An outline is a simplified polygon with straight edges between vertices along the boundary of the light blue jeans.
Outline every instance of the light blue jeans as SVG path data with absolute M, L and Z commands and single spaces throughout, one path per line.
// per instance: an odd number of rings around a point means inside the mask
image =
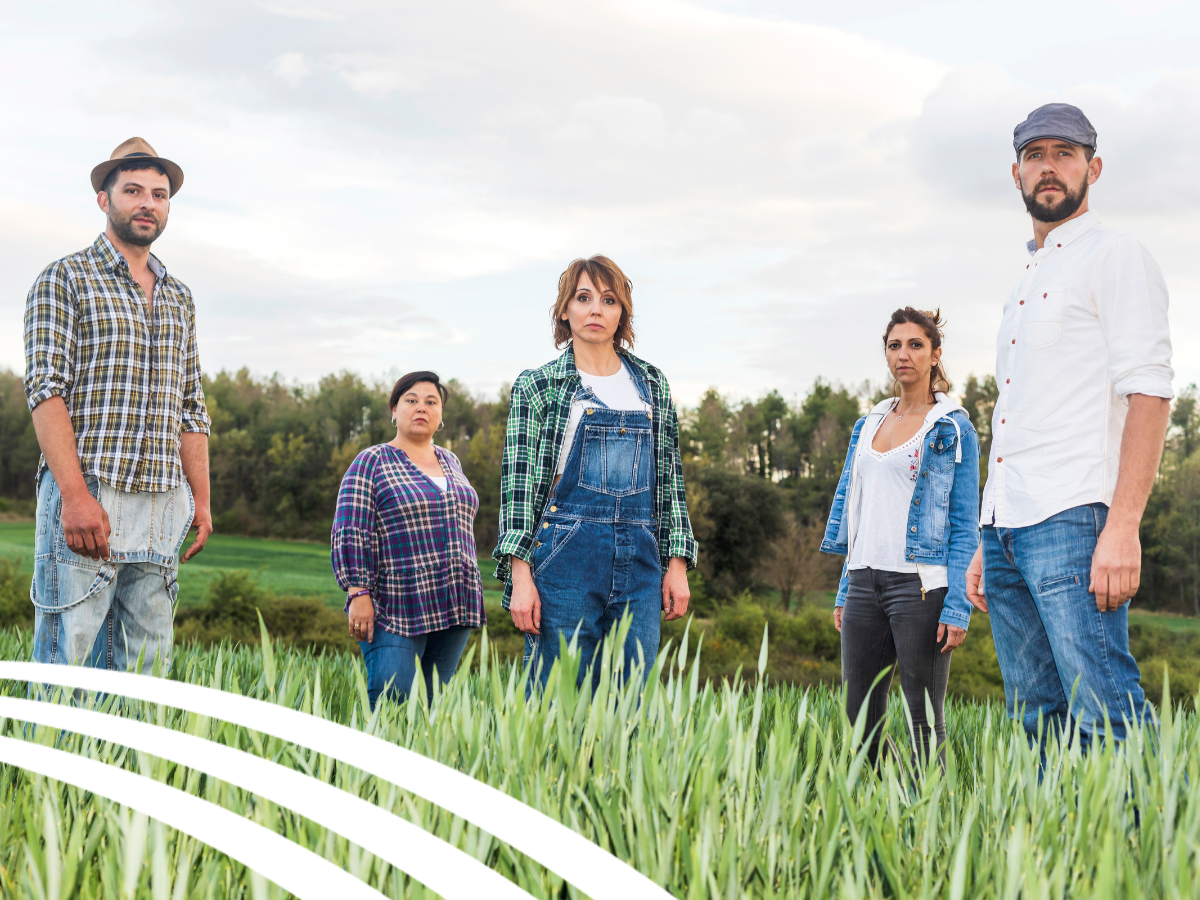
M 1095 595 L 1088 591 L 1092 557 L 1109 509 L 1102 503 L 1071 508 L 1035 525 L 1021 528 L 984 527 L 983 537 L 984 584 L 996 652 L 1002 672 L 1009 716 L 1019 715 L 1028 735 L 1035 736 L 1040 712 L 1047 734 L 1069 734 L 1076 720 L 1085 741 L 1103 736 L 1105 710 L 1111 720 L 1115 740 L 1125 738 L 1123 718 L 1140 723 L 1145 700 L 1138 667 L 1129 647 L 1127 602 L 1114 611 L 1098 612 Z
M 165 672 L 169 667 L 172 649 L 174 604 L 178 594 L 178 555 L 194 516 L 194 502 L 187 482 L 166 492 L 122 493 L 92 476 L 84 477 L 90 491 L 106 511 L 112 531 L 109 539 L 110 555 L 106 560 L 94 560 L 75 553 L 66 543 L 61 524 L 61 494 L 51 473 L 46 469 L 39 482 L 36 520 L 35 569 L 30 595 L 35 608 L 33 659 L 41 663 L 74 664 L 128 671 L 144 652 L 142 673 L 149 673 L 157 655 Z

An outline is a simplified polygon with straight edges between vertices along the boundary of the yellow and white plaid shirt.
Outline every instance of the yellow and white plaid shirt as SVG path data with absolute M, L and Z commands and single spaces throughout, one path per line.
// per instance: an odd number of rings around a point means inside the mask
M 30 410 L 55 395 L 63 398 L 73 422 L 82 471 L 122 491 L 166 491 L 183 481 L 179 450 L 181 432 L 209 433 L 210 421 L 205 407 L 195 329 L 194 304 L 188 287 L 172 276 L 152 254 L 149 263 L 157 278 L 152 321 L 148 321 L 144 292 L 131 275 L 126 260 L 102 233 L 91 247 L 51 264 L 41 273 L 28 294 L 24 326 L 26 369 L 24 384 Z

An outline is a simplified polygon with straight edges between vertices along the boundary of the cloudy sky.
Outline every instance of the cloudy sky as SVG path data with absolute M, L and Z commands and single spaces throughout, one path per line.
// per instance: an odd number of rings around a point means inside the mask
M 1200 4 L 1157 0 L 1096 0 L 1021 7 L 985 2 L 750 0 L 441 0 L 435 3 L 308 0 L 90 3 L 51 0 L 0 7 L 0 122 L 0 365 L 22 371 L 21 316 L 27 288 L 46 263 L 89 244 L 104 224 L 88 185 L 89 169 L 134 133 L 183 166 L 187 179 L 156 252 L 195 292 L 205 369 L 239 368 L 306 381 L 348 367 L 370 377 L 428 367 L 487 392 L 554 355 L 547 315 L 559 273 L 573 257 L 604 252 L 633 279 L 639 353 L 664 368 L 684 403 L 712 385 L 740 397 L 774 388 L 801 396 L 816 377 L 851 384 L 884 376 L 878 337 L 891 309 L 907 304 L 944 309 L 951 377 L 991 373 L 1000 305 L 1023 269 L 1030 224 L 1010 179 L 1012 126 L 1039 104 L 1060 99 L 1082 105 L 1099 132 L 1105 168 L 1091 204 L 1105 222 L 1137 235 L 1162 265 L 1170 288 L 1177 388 L 1200 376 L 1200 65 Z

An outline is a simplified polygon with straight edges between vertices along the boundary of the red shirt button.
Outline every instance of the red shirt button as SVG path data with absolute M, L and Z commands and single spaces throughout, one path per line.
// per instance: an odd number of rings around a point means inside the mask
M 1010 379 L 1006 379 L 1006 384 L 1010 383 Z
M 1025 301 L 1024 300 L 1020 300 L 1022 301 L 1019 301 L 1019 305 L 1024 305 Z
M 1015 344 L 1016 343 L 1015 339 L 1013 339 L 1012 342 L 1012 344 Z
M 1006 420 L 1007 419 L 1002 419 L 1002 424 L 1005 424 Z
M 1000 463 L 1002 462 L 1002 457 L 997 457 L 997 462 Z
M 1062 245 L 1063 244 L 1059 243 L 1056 246 L 1061 249 Z
M 1043 296 L 1044 298 L 1048 297 L 1048 293 L 1044 293 Z

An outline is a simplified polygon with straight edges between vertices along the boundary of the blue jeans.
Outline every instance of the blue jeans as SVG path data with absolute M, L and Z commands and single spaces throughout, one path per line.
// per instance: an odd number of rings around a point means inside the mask
M 654 476 L 652 423 L 645 413 L 595 408 L 589 409 L 578 426 L 560 482 L 554 488 L 538 531 L 531 561 L 533 578 L 541 601 L 540 635 L 527 635 L 525 660 L 533 669 L 534 680 L 544 686 L 554 661 L 560 657 L 560 639 L 576 639 L 582 656 L 576 684 L 582 686 L 588 668 L 606 636 L 627 612 L 632 620 L 623 651 L 625 673 L 640 659 L 644 659 L 643 682 L 656 658 L 660 640 L 662 597 L 662 573 L 656 523 L 653 517 Z M 593 687 L 599 680 L 599 664 L 592 672 Z
M 1104 734 L 1104 711 L 1108 712 L 1116 740 L 1126 737 L 1122 716 L 1139 723 L 1145 701 L 1137 665 L 1129 649 L 1127 603 L 1112 611 L 1099 613 L 1094 595 L 1088 591 L 1093 552 L 1107 517 L 1108 507 L 1101 503 L 1071 508 L 1033 526 L 1012 529 L 988 526 L 983 529 L 984 584 L 996 651 L 1004 679 L 1009 717 L 1019 715 L 1028 734 L 1036 735 L 1040 713 L 1047 733 L 1069 734 L 1074 719 L 1086 741 Z
M 440 685 L 445 685 L 454 673 L 472 630 L 466 626 L 453 626 L 446 629 L 409 637 L 393 634 L 376 627 L 372 642 L 359 641 L 367 671 L 368 694 L 372 711 L 382 692 L 398 702 L 403 702 L 409 694 L 419 665 L 425 681 L 427 697 L 432 698 L 435 666 Z
M 94 560 L 77 554 L 67 546 L 61 523 L 61 492 L 48 469 L 40 478 L 37 499 L 34 577 L 30 593 L 35 609 L 33 660 L 40 663 L 81 664 L 127 672 L 144 652 L 142 674 L 150 673 L 157 655 L 165 673 L 171 662 L 174 606 L 178 592 L 178 554 L 194 517 L 194 501 L 186 483 L 165 492 L 121 492 L 91 476 L 84 477 L 89 490 L 107 512 L 111 529 L 108 560 Z

